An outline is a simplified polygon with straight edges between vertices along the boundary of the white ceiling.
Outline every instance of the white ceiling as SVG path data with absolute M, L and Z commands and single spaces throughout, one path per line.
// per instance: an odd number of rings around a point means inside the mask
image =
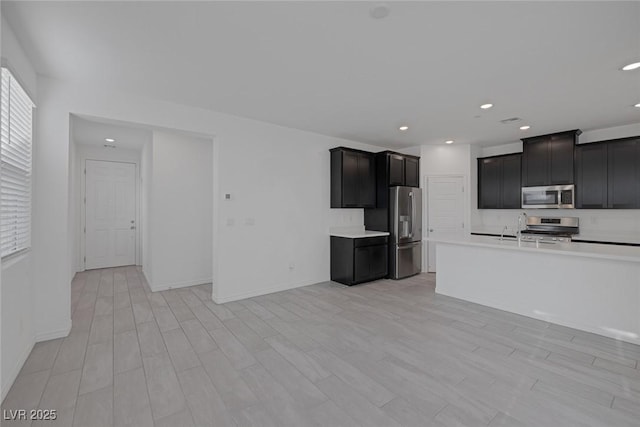
M 2 2 L 3 12 L 40 73 L 61 79 L 80 81 L 330 135 L 389 147 L 403 147 L 452 139 L 458 142 L 492 145 L 516 140 L 523 137 L 577 128 L 585 130 L 640 122 L 640 109 L 631 106 L 640 102 L 640 71 L 620 72 L 624 64 L 640 60 L 640 2 L 388 2 L 391 15 L 378 21 L 369 17 L 370 2 Z M 504 125 L 498 120 L 519 116 L 525 123 Z M 477 107 L 491 101 L 496 107 L 485 112 Z M 396 127 L 406 123 L 410 130 L 401 134 Z M 524 133 L 517 128 L 526 123 L 533 127 Z
M 88 118 L 81 117 L 74 115 L 71 121 L 72 136 L 75 143 L 98 146 L 102 147 L 106 144 L 110 145 L 114 145 L 118 148 L 130 149 L 140 151 L 146 142 L 151 141 L 152 137 L 152 131 L 148 129 L 123 124 L 119 124 L 98 119 Z M 108 142 L 104 140 L 107 138 L 115 139 L 115 142 Z

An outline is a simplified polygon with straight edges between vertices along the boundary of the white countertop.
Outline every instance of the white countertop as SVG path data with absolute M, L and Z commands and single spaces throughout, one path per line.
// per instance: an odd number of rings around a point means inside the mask
M 582 240 L 583 241 L 604 242 L 613 243 L 636 244 L 640 244 L 640 235 L 631 233 L 604 233 L 582 232 L 571 239 L 578 241 Z M 477 228 L 473 228 L 472 233 L 501 235 L 502 231 L 501 229 L 495 229 L 489 228 L 485 229 Z M 515 231 L 510 228 L 504 235 L 513 235 Z
M 363 238 L 374 237 L 389 236 L 390 232 L 385 232 L 370 230 L 365 230 L 364 226 L 346 226 L 341 227 L 330 227 L 329 232 L 330 236 L 340 237 L 347 238 Z
M 429 241 L 453 244 L 494 248 L 559 255 L 575 256 L 595 258 L 634 262 L 640 262 L 640 247 L 575 242 L 567 243 L 540 243 L 538 248 L 534 242 L 523 241 L 519 246 L 517 241 L 513 239 L 500 241 L 498 237 L 472 235 L 458 238 L 428 239 Z

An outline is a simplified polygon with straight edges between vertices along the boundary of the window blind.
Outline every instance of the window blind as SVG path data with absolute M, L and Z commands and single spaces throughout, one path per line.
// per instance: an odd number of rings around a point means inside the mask
M 31 183 L 32 161 L 32 117 L 34 104 L 21 86 L 8 69 L 3 67 L 1 75 L 0 110 L 0 256 L 4 257 L 28 249 L 31 243 Z

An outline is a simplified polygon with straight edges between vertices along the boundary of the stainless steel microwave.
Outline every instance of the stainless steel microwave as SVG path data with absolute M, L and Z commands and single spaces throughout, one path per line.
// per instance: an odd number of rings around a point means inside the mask
M 521 203 L 523 208 L 537 209 L 538 208 L 573 209 L 575 204 L 575 187 L 572 183 L 571 185 L 542 186 L 532 187 L 522 187 L 522 198 Z

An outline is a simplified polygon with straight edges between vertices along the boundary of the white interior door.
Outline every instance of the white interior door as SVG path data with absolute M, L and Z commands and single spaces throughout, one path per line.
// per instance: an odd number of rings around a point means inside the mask
M 136 242 L 136 165 L 131 163 L 87 160 L 85 165 L 86 169 L 85 184 L 85 268 L 90 269 L 111 267 L 135 264 Z
M 457 237 L 465 234 L 465 221 L 464 177 L 460 176 L 453 176 L 449 177 L 427 177 L 427 236 L 433 238 L 440 238 Z M 436 266 L 436 256 L 435 243 L 429 241 L 427 253 L 427 271 L 431 272 L 435 272 Z

